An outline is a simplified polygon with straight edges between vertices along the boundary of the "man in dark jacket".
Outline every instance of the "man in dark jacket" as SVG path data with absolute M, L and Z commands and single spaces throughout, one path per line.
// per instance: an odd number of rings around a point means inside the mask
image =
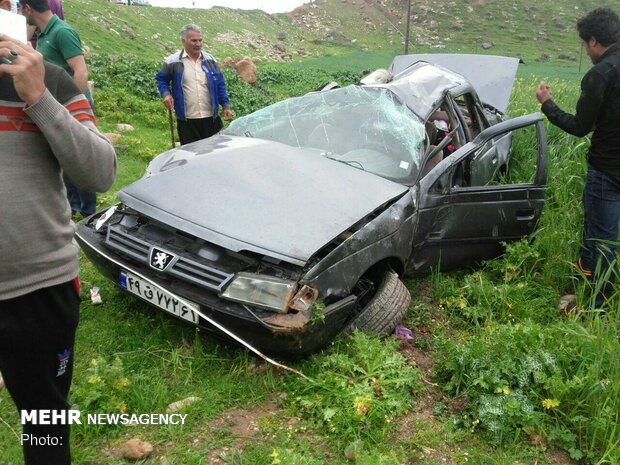
M 584 211 L 584 222 L 583 243 L 577 264 L 585 276 L 603 279 L 603 289 L 596 297 L 594 306 L 599 307 L 610 292 L 609 266 L 614 262 L 620 215 L 620 22 L 618 15 L 607 7 L 594 10 L 578 21 L 577 28 L 588 55 L 594 65 L 581 80 L 581 95 L 577 103 L 575 116 L 564 112 L 552 101 L 550 89 L 543 81 L 538 88 L 536 96 L 550 122 L 572 135 L 582 137 L 593 131 L 590 147 L 587 156 L 587 172 L 583 195 Z
M 232 113 L 227 95 L 225 81 L 214 57 L 202 50 L 202 33 L 200 28 L 193 24 L 187 24 L 181 30 L 181 38 L 184 49 L 167 57 L 161 69 L 156 75 L 157 85 L 166 107 L 170 110 L 174 109 L 177 120 L 177 128 L 181 144 L 185 144 L 212 136 L 222 128 L 222 123 L 218 113 L 222 105 L 224 119 L 228 120 L 232 119 Z

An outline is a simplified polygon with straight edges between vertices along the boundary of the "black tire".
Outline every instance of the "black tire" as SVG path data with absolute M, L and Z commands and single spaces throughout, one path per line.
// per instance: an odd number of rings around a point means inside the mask
M 352 334 L 355 329 L 373 333 L 380 335 L 388 335 L 392 333 L 394 329 L 402 320 L 408 309 L 411 299 L 411 295 L 396 273 L 391 270 L 386 270 L 383 275 L 378 290 L 368 304 L 364 307 L 360 313 L 347 323 L 342 332 L 346 335 Z

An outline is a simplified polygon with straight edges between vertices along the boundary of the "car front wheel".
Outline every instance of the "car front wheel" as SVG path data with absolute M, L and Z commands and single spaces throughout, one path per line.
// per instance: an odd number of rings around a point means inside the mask
M 344 334 L 351 334 L 355 329 L 380 335 L 387 335 L 392 333 L 394 329 L 402 320 L 408 309 L 411 299 L 411 295 L 398 276 L 393 270 L 386 270 L 383 274 L 378 289 L 374 295 L 369 301 L 346 325 L 342 332 Z

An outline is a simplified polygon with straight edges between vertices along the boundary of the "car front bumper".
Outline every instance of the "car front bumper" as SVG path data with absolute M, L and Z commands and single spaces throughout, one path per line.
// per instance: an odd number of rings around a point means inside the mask
M 302 356 L 317 351 L 329 343 L 343 328 L 355 305 L 355 296 L 349 296 L 326 307 L 319 319 L 300 314 L 276 314 L 222 299 L 216 294 L 184 281 L 159 272 L 142 264 L 138 264 L 120 254 L 114 252 L 104 245 L 105 236 L 94 231 L 91 225 L 99 214 L 79 222 L 77 227 L 76 238 L 87 257 L 104 276 L 111 281 L 120 289 L 128 293 L 125 282 L 128 274 L 139 277 L 165 292 L 179 297 L 182 305 L 186 300 L 198 305 L 194 324 L 203 329 L 219 337 L 229 340 L 234 339 L 208 321 L 212 321 L 248 344 L 260 351 L 281 356 Z M 166 311 L 156 304 L 143 299 L 159 310 Z M 183 318 L 175 313 L 178 318 Z

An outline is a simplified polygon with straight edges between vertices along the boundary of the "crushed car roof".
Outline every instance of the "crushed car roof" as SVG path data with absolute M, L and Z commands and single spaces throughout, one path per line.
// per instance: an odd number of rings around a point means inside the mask
M 467 82 L 464 77 L 443 68 L 424 62 L 418 62 L 409 67 L 406 71 L 397 76 L 389 83 L 376 86 L 377 87 L 386 87 L 396 94 L 412 111 L 425 121 L 428 117 L 443 98 L 446 91 L 452 88 L 457 87 Z
M 435 83 L 434 88 L 432 80 L 428 79 L 424 81 L 423 92 L 430 94 L 439 92 L 455 86 L 458 80 L 453 73 L 456 73 L 463 83 L 467 81 L 473 86 L 482 102 L 492 106 L 502 112 L 506 111 L 512 91 L 518 65 L 520 60 L 516 58 L 488 55 L 462 54 L 414 54 L 410 55 L 401 55 L 394 58 L 389 70 L 395 77 L 391 85 L 395 85 L 401 80 L 409 80 L 413 77 L 419 77 L 420 69 L 425 69 L 424 73 L 431 73 L 428 69 L 420 68 L 420 64 L 425 63 L 438 66 L 435 69 L 444 71 L 442 80 Z M 408 104 L 417 113 L 415 103 Z M 455 81 L 452 85 L 444 80 L 451 80 Z

